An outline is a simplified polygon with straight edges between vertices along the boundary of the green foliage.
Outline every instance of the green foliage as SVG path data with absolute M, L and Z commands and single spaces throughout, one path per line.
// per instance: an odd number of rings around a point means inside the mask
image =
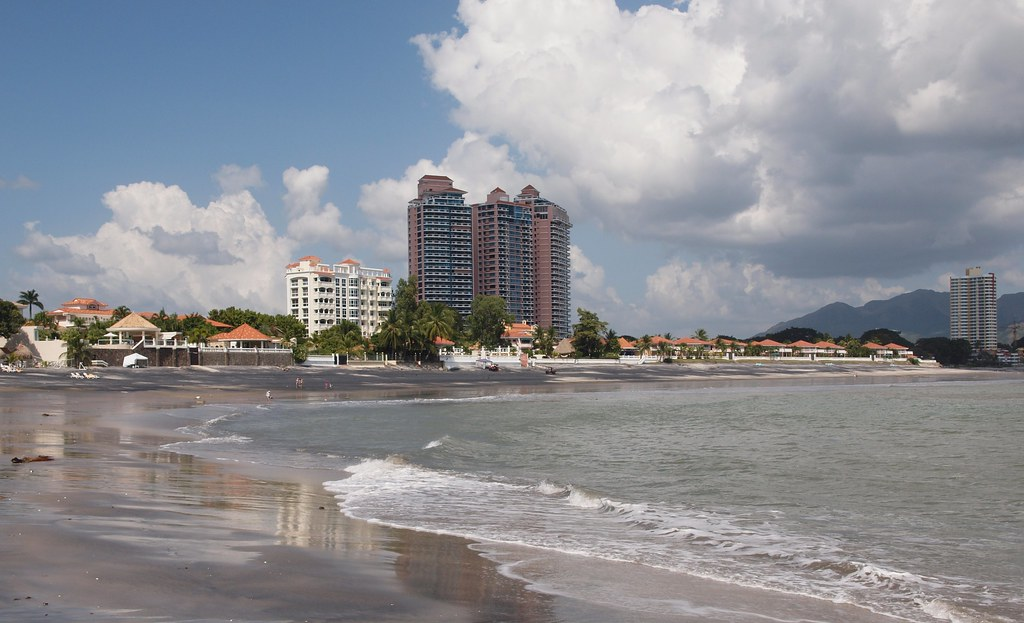
M 25 321 L 18 307 L 12 302 L 0 299 L 0 337 L 8 338 L 18 332 L 23 325 Z
M 698 339 L 704 341 L 709 341 L 709 336 L 706 330 L 700 327 L 692 336 L 693 338 Z
M 132 313 L 132 311 L 128 306 L 121 305 L 113 310 L 112 320 L 116 322 L 124 318 Z
M 77 367 L 89 358 L 90 351 L 89 344 L 86 338 L 85 332 L 75 326 L 64 330 L 61 334 L 61 338 L 66 344 L 65 356 L 69 367 Z
M 304 341 L 308 335 L 305 325 L 299 320 L 288 314 L 271 315 L 247 309 L 239 309 L 232 306 L 222 310 L 216 309 L 210 310 L 208 317 L 213 320 L 237 327 L 243 324 L 247 324 L 269 336 L 281 338 L 287 341 L 293 340 Z M 167 330 L 182 331 L 184 326 L 179 325 Z M 154 319 L 154 324 L 160 325 Z
M 618 359 L 621 355 L 621 347 L 618 334 L 613 329 L 608 329 L 605 336 L 605 348 L 604 357 Z
M 606 346 L 604 340 L 607 329 L 607 323 L 600 320 L 596 314 L 578 307 L 577 311 L 579 322 L 573 325 L 573 332 L 572 343 L 577 356 L 583 358 L 601 358 L 605 355 Z
M 900 335 L 900 332 L 884 328 L 878 328 L 867 331 L 861 335 L 860 340 L 861 343 L 873 342 L 882 345 L 893 343 L 899 344 L 906 347 L 911 347 L 912 343 Z
M 322 354 L 341 354 L 352 355 L 362 352 L 365 348 L 365 344 L 360 327 L 351 321 L 344 320 L 339 323 L 317 333 L 315 337 L 316 351 Z
M 958 366 L 967 364 L 971 356 L 971 347 L 969 341 L 962 339 L 951 340 L 945 337 L 932 337 L 930 338 L 921 338 L 914 344 L 913 349 L 917 355 L 924 357 L 932 357 L 940 364 L 944 366 Z
M 514 319 L 507 309 L 505 300 L 501 297 L 484 295 L 475 297 L 471 305 L 471 312 L 467 320 L 468 329 L 471 340 L 478 341 L 484 348 L 494 348 L 501 344 L 501 337 L 505 331 L 506 325 L 510 324 Z
M 451 308 L 441 303 L 422 302 L 417 308 L 415 314 L 414 332 L 427 344 L 433 347 L 436 338 L 451 339 L 454 334 L 458 318 L 458 314 Z
M 555 348 L 557 345 L 557 330 L 554 326 L 546 328 L 538 326 L 534 329 L 533 338 L 533 346 L 534 350 L 548 357 L 553 357 Z
M 298 364 L 304 363 L 308 358 L 308 350 L 305 344 L 297 344 L 292 347 L 293 360 Z
M 790 327 L 779 332 L 765 335 L 765 337 L 782 343 L 790 343 L 802 340 L 815 343 L 824 337 L 815 330 L 810 328 Z

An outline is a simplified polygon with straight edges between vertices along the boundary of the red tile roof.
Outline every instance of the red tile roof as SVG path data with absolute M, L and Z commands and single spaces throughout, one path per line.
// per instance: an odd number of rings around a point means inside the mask
M 215 341 L 270 341 L 273 339 L 247 324 L 242 325 L 231 331 L 213 336 L 209 339 Z

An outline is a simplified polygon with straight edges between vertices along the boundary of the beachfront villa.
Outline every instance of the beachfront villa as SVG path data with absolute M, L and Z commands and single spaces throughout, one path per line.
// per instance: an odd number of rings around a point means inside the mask
M 67 328 L 75 325 L 76 319 L 87 326 L 99 322 L 105 322 L 111 320 L 114 314 L 114 310 L 109 309 L 107 304 L 101 302 L 91 298 L 75 298 L 70 301 L 64 302 L 59 308 L 46 312 L 47 316 L 54 319 L 60 328 Z

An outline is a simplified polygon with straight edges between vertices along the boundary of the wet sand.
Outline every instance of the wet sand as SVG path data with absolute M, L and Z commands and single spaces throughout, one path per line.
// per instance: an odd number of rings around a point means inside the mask
M 189 422 L 189 406 L 264 401 L 269 390 L 275 398 L 305 400 L 562 391 L 593 391 L 633 388 L 830 384 L 861 384 L 1011 378 L 1024 379 L 1020 371 L 966 371 L 908 367 L 690 364 L 684 365 L 566 367 L 553 376 L 536 369 L 471 370 L 377 369 L 98 369 L 98 379 L 71 379 L 67 370 L 33 370 L 0 376 L 0 620 L 25 621 L 513 621 L 526 623 L 624 620 L 616 608 L 544 595 L 498 573 L 496 565 L 476 554 L 465 540 L 386 528 L 345 518 L 321 485 L 338 474 L 226 464 L 160 449 L 162 444 L 183 438 L 175 429 Z M 49 455 L 53 461 L 11 464 L 11 458 Z M 846 613 L 850 620 L 876 620 L 864 613 Z

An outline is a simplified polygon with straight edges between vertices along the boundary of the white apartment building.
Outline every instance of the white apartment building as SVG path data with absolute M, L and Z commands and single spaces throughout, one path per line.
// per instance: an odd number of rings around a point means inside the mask
M 980 266 L 966 269 L 964 277 L 950 277 L 950 339 L 968 339 L 974 349 L 994 351 L 998 346 L 997 301 L 996 276 L 992 273 L 982 274 Z
M 326 264 L 317 256 L 306 256 L 286 266 L 287 309 L 291 315 L 303 322 L 311 335 L 347 320 L 359 326 L 364 337 L 371 337 L 378 329 L 393 305 L 392 281 L 389 269 L 367 268 L 351 258 L 336 264 Z

